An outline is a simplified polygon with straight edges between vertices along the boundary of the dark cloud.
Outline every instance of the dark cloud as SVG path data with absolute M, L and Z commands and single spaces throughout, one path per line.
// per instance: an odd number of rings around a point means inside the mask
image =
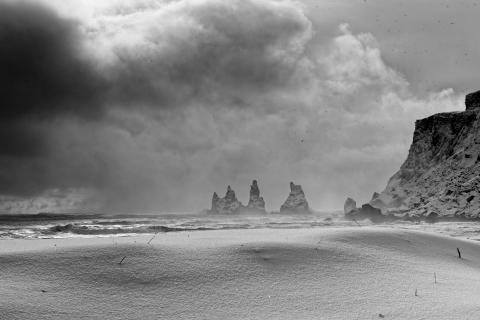
M 101 102 L 104 98 L 105 82 L 90 62 L 84 56 L 77 22 L 59 17 L 52 9 L 33 3 L 31 2 L 0 2 L 0 158 L 4 163 L 0 180 L 4 189 L 20 192 L 22 184 L 25 190 L 32 191 L 27 181 L 20 182 L 20 174 L 15 172 L 26 169 L 15 164 L 19 157 L 24 161 L 32 157 L 32 162 L 48 153 L 50 149 L 49 134 L 55 134 L 52 122 L 59 117 L 70 116 L 79 116 L 84 118 L 93 119 L 100 117 L 103 111 Z M 36 180 L 33 176 L 28 180 Z
M 2 119 L 0 122 L 0 140 L 1 144 L 0 151 L 0 156 L 7 157 L 34 158 L 42 155 L 47 148 L 48 148 L 44 128 L 24 120 L 17 120 L 13 121 L 10 119 Z
M 83 58 L 76 22 L 59 17 L 54 11 L 42 6 L 23 2 L 0 2 L 0 64 L 2 72 L 0 74 L 0 116 L 5 119 L 54 117 L 57 113 L 70 113 L 84 115 L 94 115 L 99 113 L 98 100 L 103 84 L 101 79 L 90 63 Z
M 193 2 L 177 1 L 161 7 L 141 6 L 146 18 L 137 20 L 130 14 L 115 15 L 117 21 L 100 24 L 100 30 L 60 16 L 53 9 L 31 2 L 0 2 L 0 64 L 5 72 L 0 73 L 0 164 L 0 194 L 20 196 L 33 196 L 54 188 L 95 188 L 104 194 L 106 206 L 117 210 L 149 207 L 149 203 L 161 191 L 163 200 L 175 201 L 166 181 L 179 181 L 183 184 L 197 165 L 179 162 L 177 156 L 188 157 L 213 146 L 208 131 L 198 130 L 202 141 L 198 143 L 190 133 L 175 132 L 191 121 L 180 112 L 169 112 L 177 107 L 184 109 L 193 103 L 217 107 L 225 103 L 229 106 L 246 106 L 255 94 L 265 95 L 272 90 L 289 87 L 304 58 L 304 46 L 311 36 L 311 24 L 301 11 L 289 4 L 248 0 L 229 3 L 219 1 Z M 139 137 L 145 130 L 145 115 L 136 118 L 135 114 L 150 114 L 149 109 L 166 112 L 152 113 L 163 127 L 156 142 L 151 133 Z M 131 111 L 127 117 L 119 117 L 123 110 Z
M 245 105 L 245 97 L 291 85 L 299 67 L 304 61 L 305 43 L 311 39 L 311 23 L 300 10 L 287 3 L 261 2 L 253 0 L 234 1 L 228 2 L 217 1 L 197 2 L 176 1 L 159 9 L 152 9 L 144 19 L 136 19 L 130 15 L 123 16 L 118 23 L 107 26 L 108 32 L 118 34 L 118 39 L 112 43 L 110 49 L 114 54 L 116 63 L 110 74 L 115 83 L 115 94 L 117 101 L 132 104 L 145 104 L 160 107 L 174 107 L 188 104 L 193 100 L 197 102 L 223 99 L 235 105 Z M 129 25 L 130 29 L 126 31 L 124 25 Z M 133 42 L 124 40 L 134 38 Z

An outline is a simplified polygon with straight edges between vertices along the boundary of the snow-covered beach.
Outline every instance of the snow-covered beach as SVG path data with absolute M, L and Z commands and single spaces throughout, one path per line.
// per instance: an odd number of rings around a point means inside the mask
M 358 227 L 292 229 L 249 229 L 159 233 L 152 239 L 151 235 L 123 237 L 48 239 L 12 239 L 0 241 L 0 297 L 0 319 L 378 319 L 477 319 L 480 312 L 480 245 L 476 242 L 431 233 L 400 228 Z M 461 249 L 462 259 L 458 258 L 456 248 Z

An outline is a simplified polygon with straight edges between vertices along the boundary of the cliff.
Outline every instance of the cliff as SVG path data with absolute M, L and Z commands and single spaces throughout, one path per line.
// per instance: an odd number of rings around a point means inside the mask
M 416 121 L 413 139 L 407 158 L 398 172 L 391 177 L 384 191 L 375 195 L 369 203 L 373 207 L 380 208 L 384 214 L 388 213 L 403 214 L 412 217 L 433 217 L 440 216 L 474 218 L 478 218 L 480 214 L 480 99 L 480 91 L 467 95 L 466 100 L 466 111 L 460 112 L 441 113 Z

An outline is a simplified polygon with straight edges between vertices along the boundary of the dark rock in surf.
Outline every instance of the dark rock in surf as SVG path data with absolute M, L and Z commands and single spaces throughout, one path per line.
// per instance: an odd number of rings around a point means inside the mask
M 244 209 L 244 206 L 237 199 L 234 191 L 229 185 L 226 193 L 223 198 L 219 198 L 216 193 L 213 194 L 212 201 L 212 205 L 210 213 L 223 214 L 233 214 L 238 213 Z
M 357 210 L 356 203 L 356 201 L 355 200 L 351 198 L 347 198 L 344 204 L 344 213 L 347 214 L 353 211 Z
M 256 212 L 260 212 L 264 213 L 265 211 L 265 203 L 264 199 L 260 195 L 260 191 L 257 182 L 257 180 L 253 180 L 250 189 L 250 194 L 249 201 L 247 205 L 247 206 L 248 211 Z
M 286 200 L 282 205 L 280 209 L 280 213 L 310 213 L 309 206 L 304 193 L 302 189 L 301 185 L 296 185 L 292 182 L 290 182 L 290 192 Z

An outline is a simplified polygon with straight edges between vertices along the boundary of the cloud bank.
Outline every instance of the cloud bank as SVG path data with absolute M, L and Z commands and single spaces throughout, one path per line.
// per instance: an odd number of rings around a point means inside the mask
M 0 63 L 9 67 L 0 79 L 2 86 L 2 124 L 0 131 L 0 191 L 4 211 L 71 211 L 94 210 L 113 212 L 142 212 L 198 210 L 208 207 L 213 190 L 221 193 L 230 183 L 242 200 L 246 200 L 250 181 L 258 178 L 268 209 L 277 209 L 288 193 L 288 182 L 292 180 L 302 184 L 312 207 L 317 209 L 340 208 L 347 194 L 365 202 L 374 191 L 380 190 L 404 159 L 412 136 L 414 120 L 437 112 L 461 109 L 461 98 L 451 89 L 431 93 L 425 98 L 416 97 L 403 75 L 386 64 L 373 33 L 354 33 L 347 24 L 339 25 L 334 38 L 323 41 L 300 3 L 294 1 L 252 0 L 179 0 L 175 1 L 114 1 L 73 11 L 74 2 L 59 2 L 50 7 L 39 2 L 1 2 L 0 43 L 9 42 L 8 50 L 0 50 Z

